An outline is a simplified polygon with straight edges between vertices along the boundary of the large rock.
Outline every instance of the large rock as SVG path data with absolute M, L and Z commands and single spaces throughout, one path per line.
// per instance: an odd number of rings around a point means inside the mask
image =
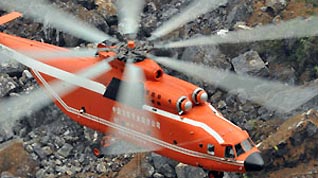
M 232 6 L 230 11 L 228 15 L 227 16 L 226 21 L 230 28 L 239 21 L 246 21 L 250 16 L 253 12 L 253 2 L 252 0 L 240 1 L 234 0 L 230 0 L 235 2 L 229 2 L 230 6 Z
M 31 159 L 29 154 L 24 150 L 22 140 L 15 139 L 4 143 L 0 145 L 0 173 L 3 172 L 7 172 L 14 176 L 18 176 L 25 177 L 27 174 L 34 175 L 36 171 L 36 167 L 37 165 L 35 161 Z
M 69 156 L 73 148 L 73 146 L 67 143 L 65 143 L 57 152 L 57 154 L 65 158 Z
M 207 177 L 207 174 L 202 168 L 190 166 L 182 163 L 179 163 L 176 167 L 176 173 L 178 178 L 202 178 Z
M 225 56 L 221 53 L 220 52 L 218 48 L 216 47 L 209 46 L 209 47 L 200 46 L 198 47 L 190 47 L 185 49 L 181 58 L 182 60 L 197 63 L 202 64 L 219 68 L 224 69 L 229 69 L 231 68 L 231 64 L 226 60 Z
M 117 15 L 117 9 L 114 3 L 110 0 L 95 0 L 95 4 L 99 7 L 95 10 L 97 10 L 97 12 L 105 18 Z
M 15 77 L 13 76 L 19 77 L 21 76 L 23 71 L 25 68 L 22 64 L 15 62 L 17 61 L 11 60 L 6 56 L 2 56 L 0 53 L 0 61 L 1 59 L 0 66 L 0 75 L 7 74 L 11 77 Z
M 176 175 L 175 168 L 178 163 L 175 161 L 165 157 L 159 155 L 154 153 L 152 153 L 152 158 L 154 165 L 155 169 L 161 174 L 169 178 L 175 177 Z
M 6 74 L 1 74 L 0 72 L 0 97 L 6 96 L 7 95 L 11 92 L 17 89 L 19 86 L 13 79 Z
M 253 75 L 264 76 L 268 75 L 268 70 L 265 63 L 264 62 L 256 51 L 249 51 L 232 59 L 232 61 L 231 61 L 234 68 L 234 71 L 239 74 L 249 74 Z
M 297 81 L 296 75 L 296 71 L 292 65 L 285 65 L 277 63 L 269 63 L 269 68 L 270 76 L 273 80 L 277 80 L 285 82 L 291 85 L 295 85 L 296 79 Z
M 104 164 L 103 163 L 99 163 L 96 167 L 96 171 L 101 174 L 106 172 L 107 170 Z

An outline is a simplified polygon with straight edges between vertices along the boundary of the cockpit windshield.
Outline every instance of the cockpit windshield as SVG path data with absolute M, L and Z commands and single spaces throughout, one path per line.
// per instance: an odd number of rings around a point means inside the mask
M 235 144 L 235 148 L 237 156 L 239 156 L 245 152 L 243 149 L 241 144 L 237 144 L 236 146 Z
M 249 139 L 245 140 L 241 143 L 241 144 L 243 148 L 245 151 L 246 152 L 252 149 L 252 145 Z
M 238 144 L 237 143 L 234 147 L 232 146 L 226 146 L 225 151 L 225 158 L 233 158 L 237 157 L 246 152 L 247 152 L 252 149 L 253 146 L 252 145 L 251 141 L 248 139 L 247 139 L 242 142 Z M 236 151 L 236 156 L 235 154 Z M 235 149 L 235 153 L 234 151 Z

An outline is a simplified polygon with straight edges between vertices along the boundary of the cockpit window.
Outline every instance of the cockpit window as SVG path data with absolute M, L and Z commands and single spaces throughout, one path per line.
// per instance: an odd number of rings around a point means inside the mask
M 239 156 L 244 153 L 244 151 L 241 145 L 242 144 L 238 144 L 234 146 L 236 147 L 235 148 L 237 156 Z
M 252 146 L 249 140 L 247 139 L 248 140 L 244 140 L 241 144 L 243 148 L 246 152 L 252 149 Z
M 235 157 L 233 147 L 231 146 L 226 146 L 225 153 L 225 157 L 228 158 L 234 158 Z
M 210 144 L 208 144 L 207 147 L 207 153 L 213 155 L 215 154 L 214 149 L 215 148 L 214 145 Z

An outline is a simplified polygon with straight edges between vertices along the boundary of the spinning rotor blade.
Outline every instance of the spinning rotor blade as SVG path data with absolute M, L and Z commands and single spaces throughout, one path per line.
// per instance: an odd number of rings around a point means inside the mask
M 0 53 L 9 57 L 11 57 L 22 64 L 28 67 L 54 77 L 58 79 L 63 80 L 70 83 L 87 89 L 103 95 L 105 91 L 105 86 L 97 82 L 80 77 L 72 73 L 67 72 L 65 71 L 51 66 L 40 62 L 21 54 L 5 46 L 0 44 Z
M 215 35 L 198 37 L 190 39 L 179 41 L 173 42 L 169 42 L 165 44 L 155 44 L 155 48 L 174 48 L 194 46 L 201 45 L 215 45 L 229 43 L 235 43 L 250 42 L 268 40 L 272 40 L 290 38 L 296 38 L 303 37 L 314 36 L 318 35 L 318 17 L 312 17 L 306 20 L 300 19 L 295 19 L 277 24 L 278 25 L 272 24 L 256 27 L 251 30 L 242 30 L 230 32 L 223 35 Z
M 114 123 L 117 124 L 117 128 L 115 128 L 111 131 L 111 135 L 119 138 L 124 137 L 131 144 L 130 149 L 132 150 L 127 150 L 123 144 L 121 148 L 116 147 L 110 148 L 109 153 L 118 153 L 118 150 L 121 150 L 133 153 L 154 151 L 159 149 L 159 146 L 156 146 L 151 140 L 156 136 L 156 132 L 150 123 L 154 122 L 152 115 L 146 110 L 142 109 L 145 103 L 144 82 L 144 75 L 143 71 L 136 66 L 129 60 L 127 60 L 123 76 L 123 80 L 120 85 L 119 90 L 117 97 L 118 103 L 115 107 L 116 109 L 114 110 L 113 117 Z M 138 143 L 139 141 L 148 143 L 144 146 L 136 146 L 140 144 L 136 143 L 136 139 Z M 123 114 L 127 112 L 131 114 Z M 149 135 L 145 135 L 148 131 Z
M 102 151 L 104 155 L 115 155 L 128 154 L 141 153 L 155 151 L 157 150 L 152 150 L 138 146 L 128 142 L 121 140 L 119 140 L 114 143 L 108 147 L 104 148 Z
M 154 40 L 168 34 L 169 33 L 174 30 L 191 21 L 195 19 L 199 16 L 208 12 L 214 10 L 221 5 L 222 5 L 228 2 L 228 0 L 195 0 L 178 14 L 172 17 L 171 19 L 164 23 L 157 29 L 154 32 L 153 31 L 149 40 Z
M 32 58 L 37 59 L 52 59 L 56 60 L 56 58 L 76 57 L 81 58 L 90 57 L 94 57 L 97 53 L 98 49 L 94 48 L 71 48 L 67 49 L 62 51 L 63 50 L 19 50 L 19 52 Z
M 137 105 L 142 105 L 145 101 L 144 93 L 143 90 L 144 90 L 143 85 L 140 84 L 143 83 L 144 79 L 143 73 L 139 68 L 135 66 L 128 60 L 126 64 L 124 73 L 123 74 L 123 78 L 125 82 L 123 82 L 120 86 L 118 98 L 119 101 L 127 105 L 131 105 L 133 106 L 139 104 Z
M 37 88 L 29 93 L 28 95 L 24 95 L 17 97 L 12 97 L 4 99 L 0 99 L 0 127 L 7 131 L 11 130 L 14 123 L 22 117 L 28 115 L 41 109 L 51 103 L 53 96 L 49 97 L 47 93 L 43 91 L 43 88 Z M 110 68 L 107 61 L 102 61 L 95 64 L 76 73 L 77 76 L 88 78 L 86 79 L 91 79 L 95 78 L 99 76 L 103 73 L 108 71 Z M 62 97 L 72 91 L 76 86 L 67 83 L 63 81 L 58 80 L 48 84 L 50 89 L 52 89 L 58 97 Z M 48 86 L 44 85 L 46 88 Z
M 188 75 L 225 89 L 231 93 L 236 94 L 247 99 L 264 106 L 269 109 L 276 110 L 282 112 L 288 112 L 292 110 L 297 108 L 318 94 L 317 86 L 301 87 L 297 87 L 289 86 L 279 82 L 274 81 L 270 81 L 259 78 L 253 77 L 246 75 L 238 75 L 228 71 L 225 71 L 213 68 L 209 68 L 204 66 L 188 62 L 181 61 L 171 58 L 150 56 L 151 58 L 164 65 L 168 67 Z
M 110 36 L 99 30 L 95 27 L 84 22 L 78 18 L 57 8 L 50 4 L 45 0 L 31 0 L 27 1 L 15 0 L 0 0 L 0 7 L 5 10 L 10 11 L 18 11 L 22 12 L 24 16 L 28 16 L 45 24 L 43 25 L 51 25 L 56 28 L 79 38 L 87 41 L 96 43 L 101 42 L 105 40 L 116 40 Z
M 136 35 L 138 31 L 140 21 L 141 17 L 140 17 L 144 4 L 144 0 L 128 0 L 130 1 L 124 0 L 117 0 L 116 4 L 118 8 L 119 26 L 119 31 L 123 34 L 129 34 Z

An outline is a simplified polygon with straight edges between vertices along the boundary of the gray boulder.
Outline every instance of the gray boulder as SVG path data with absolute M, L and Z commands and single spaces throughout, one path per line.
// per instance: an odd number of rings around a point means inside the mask
M 226 23 L 230 26 L 228 26 L 229 28 L 233 26 L 236 22 L 241 21 L 246 21 L 253 12 L 253 3 L 251 0 L 247 0 L 245 1 L 241 1 L 233 3 L 229 2 L 229 5 L 231 5 L 234 7 L 230 7 L 231 9 L 229 13 L 226 18 Z M 233 0 L 236 1 L 238 0 Z
M 207 174 L 202 168 L 190 166 L 182 163 L 180 163 L 175 167 L 176 173 L 178 178 L 203 178 L 207 177 Z
M 167 177 L 171 178 L 176 176 L 175 167 L 178 163 L 175 161 L 170 159 L 153 153 L 152 155 L 152 159 L 154 164 L 154 166 L 158 173 L 159 173 Z
M 234 68 L 234 71 L 239 74 L 248 74 L 262 76 L 268 75 L 268 70 L 265 63 L 264 62 L 256 51 L 249 51 L 232 59 L 232 61 L 231 61 Z
M 73 146 L 67 143 L 66 143 L 61 147 L 63 148 L 60 148 L 57 152 L 57 154 L 65 158 L 69 156 L 71 151 L 72 151 L 73 147 Z
M 142 166 L 141 170 L 142 168 L 142 173 L 144 177 L 150 177 L 154 174 L 155 170 L 153 166 L 149 163 L 148 162 L 144 162 L 143 161 Z
M 0 97 L 6 96 L 7 95 L 11 92 L 18 88 L 19 86 L 10 76 L 6 74 L 2 74 L 2 76 L 0 73 Z
M 288 65 L 282 66 L 281 64 L 273 63 L 269 63 L 269 68 L 270 74 L 272 79 L 277 80 L 283 81 L 291 85 L 294 85 L 297 79 L 296 78 L 296 72 L 293 66 L 292 65 Z
M 230 63 L 226 60 L 225 56 L 221 53 L 220 52 L 218 48 L 214 46 L 209 46 L 207 47 L 203 46 L 200 46 L 196 47 L 190 47 L 185 49 L 181 58 L 183 61 L 187 61 L 197 63 L 206 65 L 216 67 L 223 69 L 230 69 L 231 67 Z
M 153 178 L 164 178 L 164 175 L 163 175 L 159 173 L 155 173 L 153 176 Z

